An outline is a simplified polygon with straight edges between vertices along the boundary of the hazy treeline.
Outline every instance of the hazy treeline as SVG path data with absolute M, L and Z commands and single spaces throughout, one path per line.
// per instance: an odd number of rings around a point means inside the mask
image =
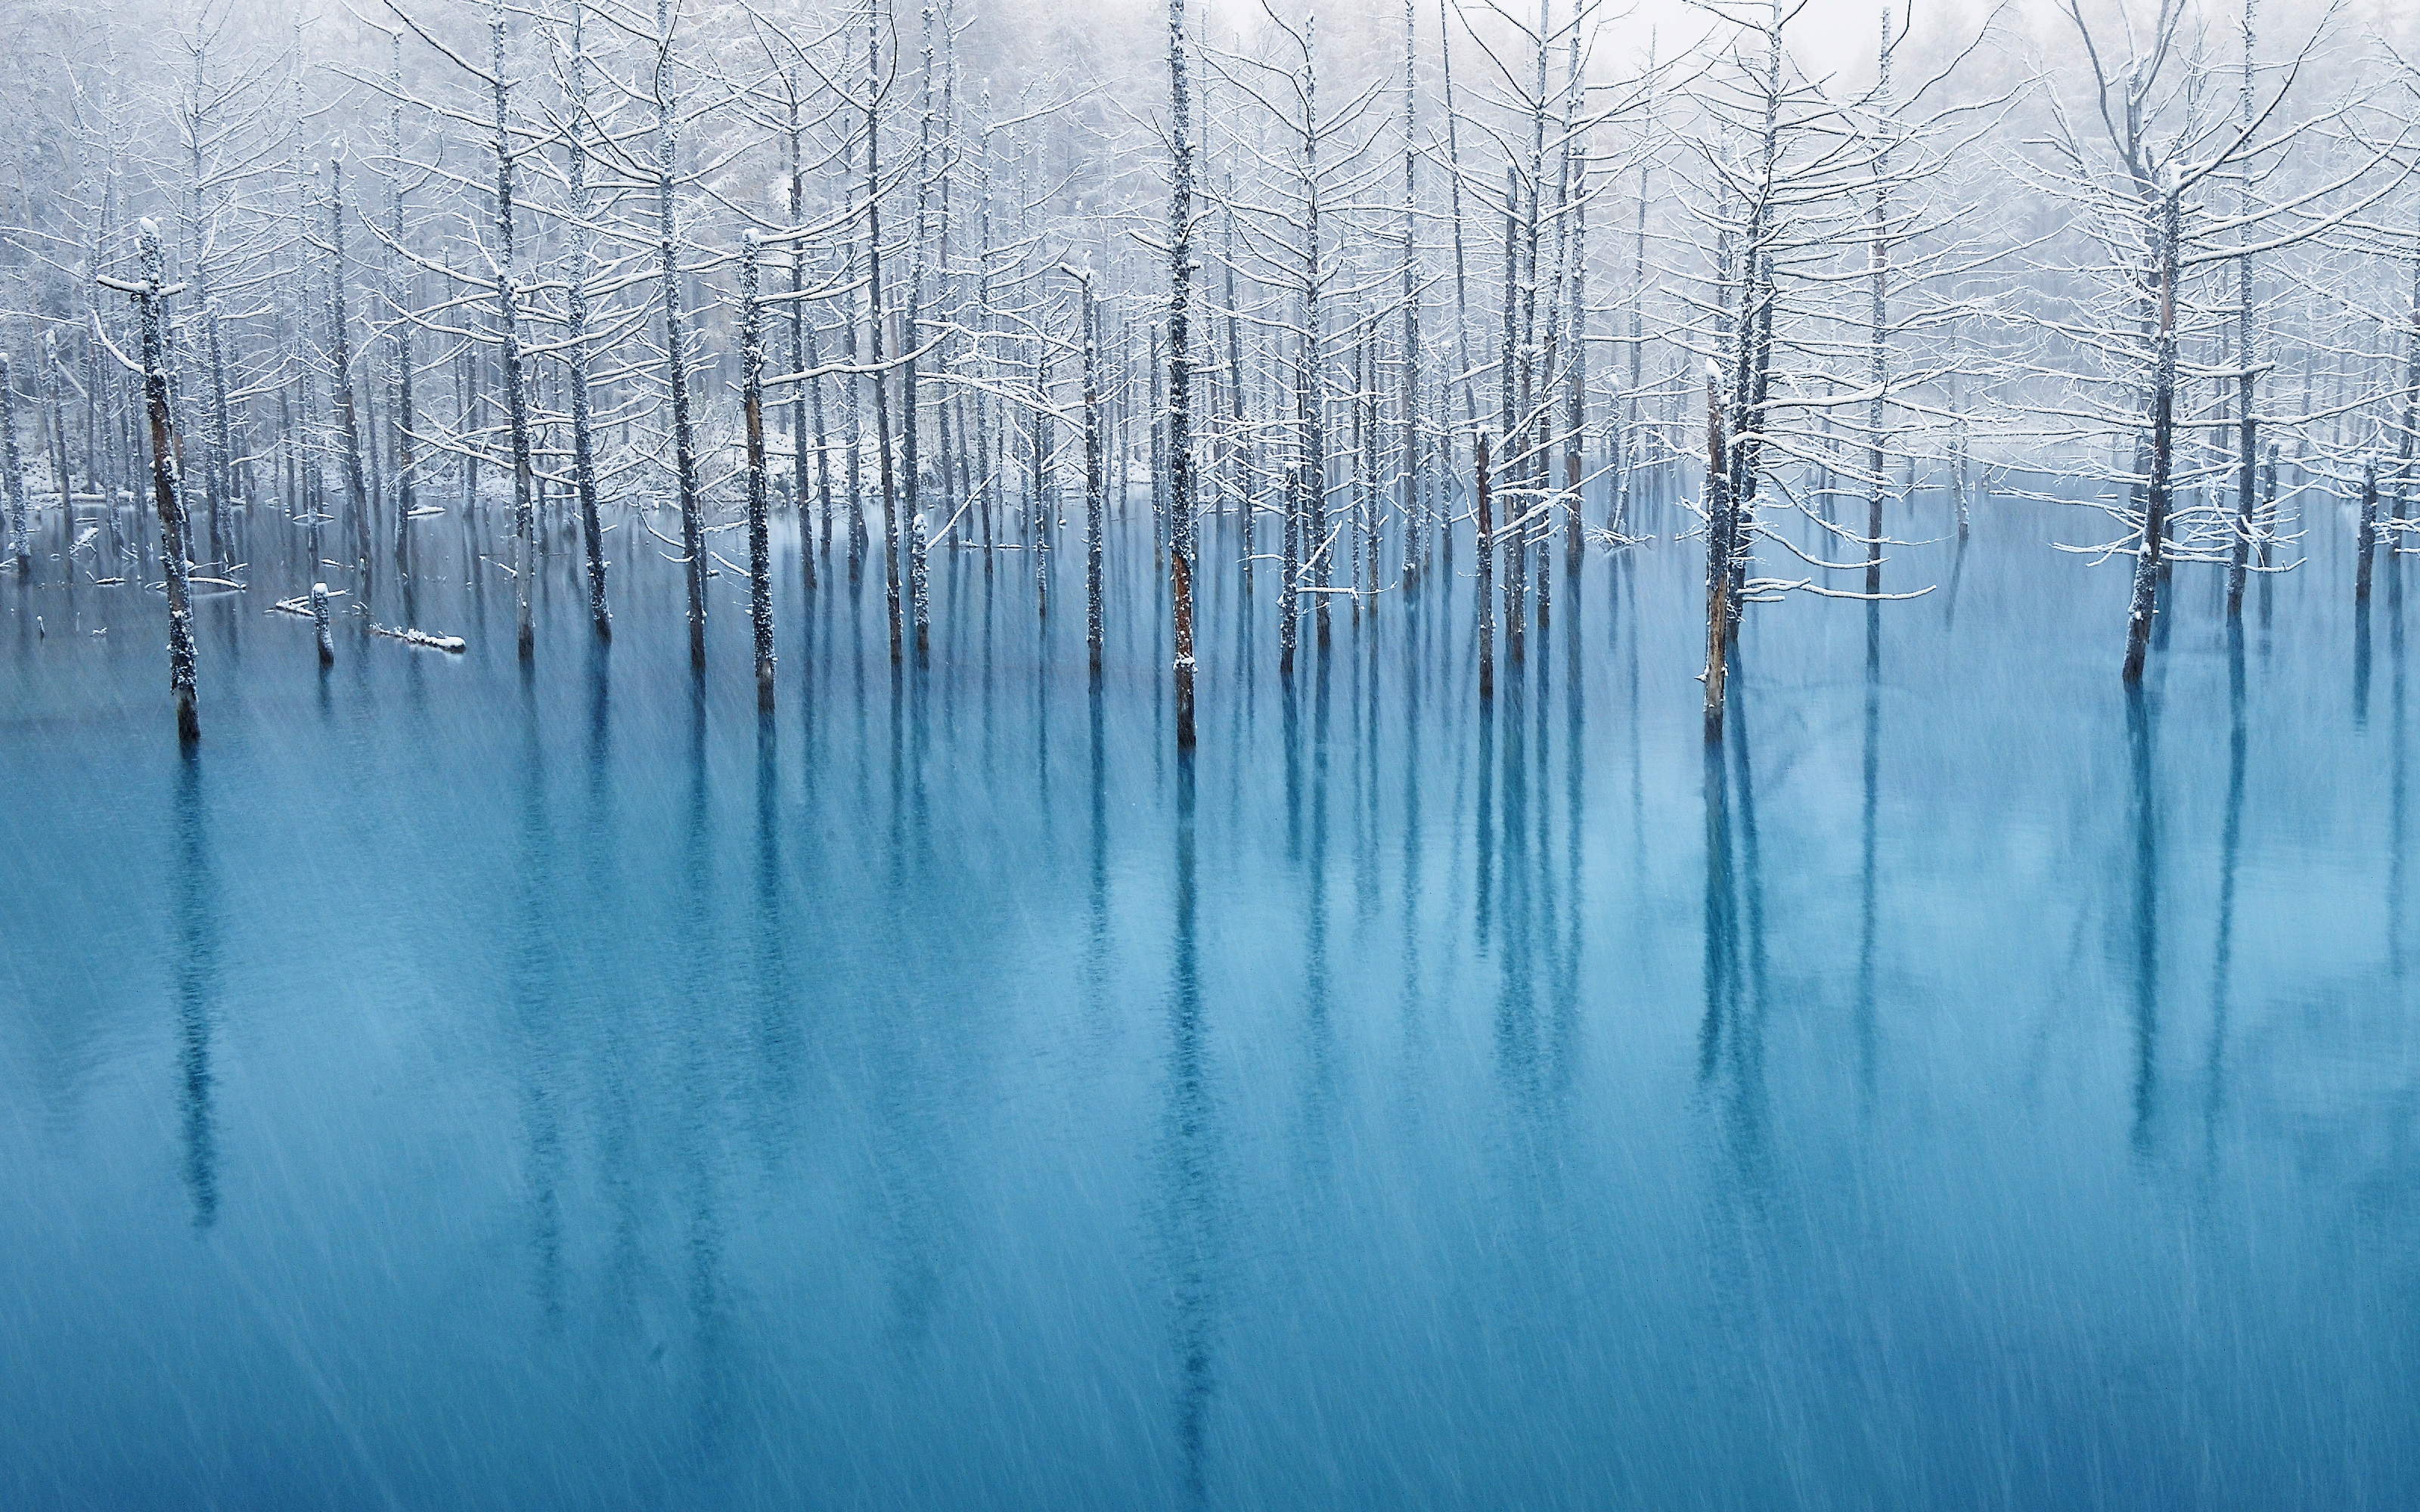
M 768 520 L 797 515 L 801 574 L 882 572 L 896 655 L 925 646 L 923 565 L 938 549 L 1017 550 L 1047 594 L 1055 547 L 1084 547 L 1097 585 L 1101 510 L 1151 507 L 1186 645 L 1189 574 L 1258 571 L 1279 595 L 1283 648 L 1433 571 L 1459 528 L 1479 548 L 1483 640 L 1513 657 L 1558 570 L 1637 539 L 1637 501 L 1675 499 L 1701 521 L 1708 549 L 1710 719 L 1739 606 L 1795 590 L 1874 599 L 1922 589 L 1886 571 L 1900 501 L 1939 488 L 1962 522 L 1994 486 L 2097 501 L 2070 544 L 2135 566 L 2134 670 L 2165 562 L 2210 562 L 2232 576 L 2291 567 L 2300 492 L 2366 489 L 2365 539 L 2401 540 L 2420 426 L 2420 99 L 2391 18 L 2246 4 L 1953 8 L 1738 3 L 1625 9 L 1590 0 L 1364 0 L 1329 16 L 1295 5 L 675 4 L 670 0 L 374 0 L 300 9 L 221 4 L 16 7 L 2 316 L 11 539 L 23 574 L 38 512 L 65 505 L 67 571 L 116 581 L 151 550 L 126 510 L 156 501 L 195 574 L 232 584 L 271 513 L 370 586 L 441 514 L 510 514 L 493 558 L 520 578 L 553 531 L 582 542 L 596 630 L 611 634 L 613 550 L 660 549 L 687 565 L 695 655 L 717 565 L 752 577 L 759 678 L 771 688 Z M 1240 516 L 1242 550 L 1202 558 L 1194 521 Z M 159 407 L 147 406 L 144 310 L 156 307 Z

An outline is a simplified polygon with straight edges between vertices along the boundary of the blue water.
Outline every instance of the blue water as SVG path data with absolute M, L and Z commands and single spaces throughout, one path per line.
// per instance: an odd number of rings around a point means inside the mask
M 1078 552 L 1062 553 L 1045 622 L 1024 554 L 940 553 L 930 671 L 892 671 L 878 568 L 806 592 L 782 537 L 778 708 L 756 712 L 739 579 L 715 579 L 708 676 L 690 676 L 677 572 L 630 526 L 617 532 L 613 644 L 589 639 L 567 535 L 544 563 L 535 663 L 515 658 L 509 579 L 465 567 L 458 522 L 428 524 L 411 617 L 472 643 L 459 658 L 339 630 L 333 671 L 266 599 L 308 580 L 280 522 L 249 522 L 255 587 L 201 609 L 202 743 L 177 749 L 156 597 L 131 587 L 0 584 L 0 1495 L 6 1507 L 2408 1506 L 2420 1504 L 2420 1044 L 2411 975 L 2406 589 L 2391 565 L 2358 616 L 2344 520 L 2315 502 L 2302 568 L 2257 584 L 2231 642 L 2211 568 L 2180 567 L 2143 698 L 2121 694 L 2122 571 L 2049 550 L 2101 527 L 2055 508 L 1993 502 L 1962 550 L 1931 499 L 1902 518 L 1892 584 L 1937 590 L 1886 609 L 1804 599 L 1751 611 L 1723 748 L 1699 740 L 1698 544 L 1592 556 L 1484 712 L 1475 699 L 1466 537 L 1450 577 L 1385 598 L 1280 684 L 1269 574 L 1243 613 L 1231 520 L 1207 548 L 1199 758 L 1177 761 L 1145 523 L 1120 529 L 1102 685 L 1086 682 Z M 406 612 L 390 568 L 369 589 L 382 621 Z

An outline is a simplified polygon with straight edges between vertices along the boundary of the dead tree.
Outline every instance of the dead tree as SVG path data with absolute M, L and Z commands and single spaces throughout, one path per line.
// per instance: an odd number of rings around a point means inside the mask
M 197 740 L 195 643 L 193 632 L 188 539 L 178 472 L 178 449 L 172 420 L 166 354 L 165 307 L 167 300 L 185 288 L 165 281 L 164 257 L 157 226 L 147 217 L 139 223 L 141 281 L 132 283 L 103 276 L 97 280 L 101 285 L 130 295 L 135 301 L 141 332 L 141 356 L 151 455 L 154 501 L 161 533 L 163 568 L 169 609 L 170 671 L 180 741 Z
M 22 579 L 31 573 L 31 560 L 28 543 L 23 472 L 13 382 L 7 355 L 0 351 L 0 505 L 6 505 L 8 534 L 7 550 Z
M 1191 422 L 1191 363 L 1188 322 L 1191 304 L 1194 146 L 1190 132 L 1184 0 L 1169 0 L 1171 127 L 1169 137 L 1172 154 L 1169 220 L 1170 276 L 1168 429 L 1176 740 L 1180 750 L 1195 745 L 1193 611 L 1191 582 L 1194 475 Z M 1324 630 L 1326 612 L 1324 599 L 1320 612 Z
M 764 343 L 760 292 L 760 242 L 752 231 L 743 239 L 739 273 L 741 308 L 739 338 L 742 370 L 751 617 L 759 706 L 768 709 L 773 707 L 775 686 L 774 630 L 769 575 L 768 502 L 769 488 L 763 425 Z

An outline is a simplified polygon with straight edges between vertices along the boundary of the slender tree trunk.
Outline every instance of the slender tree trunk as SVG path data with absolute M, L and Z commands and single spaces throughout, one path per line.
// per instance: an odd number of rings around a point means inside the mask
M 344 449 L 343 467 L 358 564 L 366 573 L 371 532 L 367 517 L 367 489 L 362 456 L 361 433 L 351 370 L 350 336 L 346 299 L 347 265 L 344 236 L 342 159 L 332 160 L 329 224 L 331 258 L 330 312 L 332 363 L 337 422 Z M 210 321 L 215 346 L 215 319 Z
M 1482 701 L 1493 697 L 1495 672 L 1493 588 L 1495 532 L 1492 511 L 1489 440 L 1484 430 L 1476 433 L 1474 448 L 1474 485 L 1477 540 L 1476 609 L 1477 617 L 1479 689 Z
M 2366 604 L 2371 596 L 2374 560 L 2381 532 L 2376 457 L 2365 458 L 2357 527 L 2356 604 Z
M 935 69 L 934 8 L 928 4 L 923 10 L 922 86 L 910 263 L 903 321 L 903 357 L 902 470 L 911 540 L 905 565 L 914 615 L 915 647 L 920 665 L 930 656 L 927 600 L 923 586 L 924 561 L 920 440 L 921 391 L 919 363 L 928 242 L 928 201 L 933 180 L 932 162 Z
M 1869 380 L 1873 391 L 1869 400 L 1868 553 L 1864 592 L 1869 595 L 1881 593 L 1883 508 L 1887 478 L 1885 416 L 1887 399 L 1888 169 L 1892 11 L 1887 4 L 1882 9 L 1882 39 L 1878 56 L 1877 110 L 1884 115 L 1885 136 L 1874 158 L 1874 193 L 1869 250 L 1870 309 L 1869 314 Z
M 793 501 L 798 522 L 800 567 L 804 585 L 810 592 L 816 587 L 815 549 L 810 527 L 809 488 L 806 450 L 811 395 L 813 400 L 814 457 L 826 545 L 828 548 L 830 510 L 829 466 L 825 449 L 821 378 L 802 379 L 792 388 L 789 421 Z M 806 372 L 817 363 L 810 354 L 804 296 L 805 239 L 799 233 L 804 222 L 803 133 L 799 113 L 802 87 L 796 66 L 786 73 L 788 199 L 787 211 L 792 232 L 789 261 L 789 355 L 792 372 Z
M 1448 152 L 1448 174 L 1450 222 L 1452 225 L 1456 309 L 1455 353 L 1461 378 L 1466 425 L 1476 427 L 1475 390 L 1468 347 L 1468 295 L 1461 165 L 1458 147 L 1458 114 L 1454 101 L 1450 41 L 1452 20 L 1448 8 L 1450 0 L 1438 0 L 1441 22 L 1441 71 Z
M 1508 166 L 1506 177 L 1501 339 L 1499 348 L 1499 429 L 1503 441 L 1502 470 L 1514 491 L 1506 501 L 1503 625 L 1507 664 L 1517 666 L 1523 659 L 1528 522 L 1525 517 L 1528 501 L 1518 491 L 1526 471 L 1528 438 L 1522 416 L 1521 376 L 1527 365 L 1521 356 L 1520 259 L 1523 190 L 1517 168 Z
M 1570 276 L 1568 320 L 1570 338 L 1569 363 L 1565 378 L 1567 409 L 1563 430 L 1565 459 L 1565 548 L 1568 566 L 1575 576 L 1584 551 L 1585 512 L 1581 487 L 1587 414 L 1588 335 L 1586 208 L 1588 198 L 1586 177 L 1588 158 L 1580 122 L 1585 113 L 1586 85 L 1581 68 L 1580 39 L 1575 31 L 1571 41 L 1570 91 L 1565 154 L 1565 195 Z
M 800 386 L 811 405 L 815 458 L 819 517 L 817 540 L 810 542 L 803 507 L 800 519 L 801 554 L 813 549 L 829 556 L 833 524 L 833 506 L 823 379 L 819 377 L 803 381 Z M 810 323 L 805 330 L 802 371 L 812 371 L 821 366 L 817 328 Z M 812 565 L 807 570 L 807 583 L 812 588 L 815 580 Z
M 568 191 L 574 213 L 571 234 L 571 266 L 566 296 L 566 329 L 565 335 L 574 485 L 583 537 L 590 616 L 593 631 L 599 640 L 610 640 L 613 632 L 595 463 L 589 367 L 589 282 L 594 259 L 589 224 L 594 212 L 589 192 L 583 7 L 576 0 L 572 10 L 571 120 L 566 133 Z
M 769 485 L 764 436 L 763 410 L 764 340 L 760 286 L 760 243 L 752 232 L 743 239 L 740 270 L 741 321 L 740 337 L 746 451 L 747 527 L 749 535 L 751 619 L 754 648 L 754 663 L 760 708 L 771 709 L 775 694 L 775 650 L 769 567 L 768 503 Z
M 1360 594 L 1357 601 L 1357 611 L 1375 612 L 1379 587 L 1380 521 L 1378 364 L 1378 322 L 1374 316 L 1364 325 L 1359 392 L 1360 419 L 1359 427 L 1362 485 L 1360 491 L 1360 554 L 1357 575 Z
M 530 584 L 534 569 L 532 440 L 519 326 L 520 286 L 514 265 L 514 161 L 509 116 L 509 87 L 505 60 L 505 10 L 499 0 L 490 10 L 492 96 L 494 111 L 496 285 L 508 430 L 513 463 L 516 600 L 519 654 L 525 659 L 535 655 Z
M 411 517 L 415 506 L 413 385 L 414 381 L 411 317 L 406 305 L 417 302 L 406 296 L 407 282 L 414 276 L 407 272 L 403 281 L 390 275 L 386 281 L 387 313 L 390 325 L 390 357 L 393 366 L 389 416 L 393 428 L 388 450 L 396 500 L 393 556 L 399 574 L 410 574 Z M 390 108 L 386 153 L 391 166 L 389 241 L 396 249 L 406 245 L 405 198 L 401 172 L 402 32 L 398 31 L 391 38 Z
M 681 516 L 688 596 L 690 646 L 692 668 L 702 671 L 706 666 L 706 587 L 707 561 L 700 502 L 687 365 L 688 352 L 677 262 L 676 197 L 677 140 L 672 82 L 673 22 L 669 0 L 656 0 L 657 38 L 652 81 L 657 127 L 657 245 L 660 296 L 665 324 L 666 377 L 670 398 L 677 497 Z
M 2230 621 L 2240 617 L 2255 521 L 2257 473 L 2257 419 L 2255 409 L 2257 337 L 2253 299 L 2253 258 L 2248 251 L 2238 259 L 2237 512 L 2227 583 L 2226 612 Z M 2255 0 L 2245 0 L 2242 21 L 2243 52 L 2239 97 L 2239 126 L 2248 134 L 2254 123 Z M 2412 315 L 2414 344 L 2410 392 L 2412 405 L 2420 405 L 2420 259 L 2415 259 Z M 2239 210 L 2248 226 L 2252 211 L 2251 175 L 2247 167 L 2240 183 Z M 2404 458 L 2411 457 L 2412 418 L 2420 418 L 2420 411 L 2408 408 L 2404 444 Z
M 1420 316 L 1417 262 L 1418 165 L 1417 54 L 1414 0 L 1404 0 L 1404 190 L 1402 237 L 1401 297 L 1403 301 L 1400 512 L 1404 532 L 1403 579 L 1407 585 L 1416 580 L 1421 563 L 1420 544 L 1426 540 L 1429 523 L 1419 514 L 1421 451 L 1419 431 L 1419 403 L 1420 363 Z
M 211 482 L 207 493 L 210 511 L 209 531 L 213 560 L 224 563 L 232 560 L 225 512 L 228 488 L 230 446 L 227 387 L 222 333 L 215 300 L 204 301 L 204 321 L 209 389 L 209 404 L 205 453 Z M 87 472 L 98 481 L 97 448 L 87 448 Z M 113 520 L 116 515 L 116 499 L 111 495 L 106 502 Z M 108 489 L 96 482 L 96 490 L 108 495 Z
M 1643 454 L 1640 416 L 1644 336 L 1643 312 L 1650 175 L 1650 163 L 1643 159 L 1639 166 L 1639 189 L 1636 216 L 1633 272 L 1630 291 L 1628 376 L 1625 395 L 1626 413 L 1621 431 L 1619 479 L 1612 528 L 1618 539 L 1629 536 L 1634 484 Z M 1653 100 L 1651 93 L 1644 130 L 1652 141 L 1653 129 Z M 1654 73 L 1655 44 L 1652 33 L 1648 73 Z
M 1169 0 L 1169 145 L 1176 157 L 1169 170 L 1169 584 L 1173 592 L 1173 627 L 1176 631 L 1176 750 L 1193 750 L 1193 119 L 1186 67 L 1186 0 Z
M 1301 442 L 1288 468 L 1280 594 L 1280 674 L 1289 678 L 1294 669 L 1298 636 L 1299 581 L 1303 546 L 1304 493 L 1315 485 L 1309 481 L 1311 471 L 1307 442 Z M 1307 437 L 1310 399 L 1309 358 L 1306 353 L 1297 355 L 1294 398 L 1297 438 Z
M 25 501 L 15 394 L 8 357 L 0 352 L 0 503 L 6 503 L 8 534 L 8 552 L 23 581 L 31 576 L 31 554 L 28 543 Z
M 64 534 L 64 549 L 72 549 L 75 536 L 75 508 L 73 486 L 65 438 L 64 409 L 59 378 L 63 363 L 54 332 L 45 331 L 42 368 L 42 390 L 49 424 L 46 444 L 60 501 Z M 67 563 L 69 579 L 72 581 L 72 561 Z M 180 531 L 187 529 L 180 512 L 178 518 Z M 162 332 L 164 361 L 166 332 Z
M 397 318 L 395 327 L 395 355 L 396 363 L 394 449 L 396 498 L 396 553 L 398 571 L 410 571 L 410 547 L 411 517 L 416 506 L 416 464 L 413 430 L 416 424 L 412 342 L 409 318 Z
M 891 442 L 891 421 L 884 368 L 884 319 L 881 270 L 878 104 L 881 87 L 878 19 L 869 8 L 867 33 L 867 91 L 865 102 L 866 172 L 866 208 L 871 355 L 875 368 L 874 392 L 878 471 L 884 511 L 886 591 L 891 660 L 896 665 L 903 657 L 901 527 Z
M 1325 427 L 1326 378 L 1324 349 L 1322 225 L 1323 194 L 1317 156 L 1322 128 L 1316 109 L 1316 56 L 1307 53 L 1302 76 L 1302 181 L 1305 193 L 1305 258 L 1303 431 L 1307 533 L 1302 545 L 1312 580 L 1315 640 L 1324 654 L 1329 644 L 1332 559 L 1326 525 L 1327 455 Z M 1315 46 L 1315 16 L 1305 33 Z
M 849 371 L 844 390 L 845 400 L 844 408 L 846 488 L 848 499 L 848 575 L 852 588 L 861 580 L 862 557 L 868 537 L 864 519 L 862 457 L 862 377 L 857 370 L 861 355 L 857 297 L 854 290 L 858 275 L 856 216 L 849 203 L 854 197 L 850 144 L 844 145 L 842 164 L 843 193 L 849 229 L 844 244 L 844 277 L 850 289 L 843 327 L 843 355 Z
M 1149 424 L 1155 570 L 1163 564 L 1170 526 L 1165 381 L 1167 369 L 1162 363 L 1159 333 L 1156 328 L 1149 332 L 1147 341 L 1150 416 Z
M 198 739 L 195 656 L 186 536 L 166 367 L 165 301 L 175 290 L 164 282 L 164 257 L 156 226 L 147 218 L 140 225 L 141 284 L 130 285 L 104 278 L 104 285 L 133 295 L 139 311 L 145 388 L 152 461 L 154 501 L 160 527 L 164 581 L 169 609 L 170 671 L 180 741 Z
M 2128 642 L 2122 678 L 2132 685 L 2141 677 L 2156 608 L 2157 589 L 2167 526 L 2173 444 L 2173 412 L 2178 354 L 2175 316 L 2181 192 L 2171 177 L 2157 202 L 2156 255 L 2158 270 L 2158 312 L 2153 377 L 2149 481 L 2144 494 L 2144 521 L 2131 594 Z M 2364 592 L 2366 586 L 2366 558 L 2364 554 Z
M 1083 351 L 1083 382 L 1087 552 L 1087 639 L 1089 670 L 1096 675 L 1102 671 L 1104 644 L 1103 599 L 1104 460 L 1098 352 L 1098 314 L 1090 275 L 1082 277 L 1080 290 Z
M 1707 382 L 1707 452 L 1706 507 L 1708 521 L 1707 609 L 1707 657 L 1705 669 L 1704 729 L 1707 740 L 1720 740 L 1723 727 L 1731 618 L 1729 604 L 1732 577 L 1730 559 L 1734 542 L 1732 486 L 1726 470 L 1730 448 L 1725 436 L 1724 410 L 1716 377 L 1710 367 Z
M 2394 513 L 2399 524 L 2389 537 L 2390 552 L 2399 550 L 2403 531 L 2399 522 L 2410 517 L 2416 489 L 2420 489 L 2420 475 L 2415 475 L 2415 437 L 2420 437 L 2420 236 L 2416 236 L 2412 266 L 2412 290 L 2408 332 L 2404 397 L 2397 468 L 2397 506 Z

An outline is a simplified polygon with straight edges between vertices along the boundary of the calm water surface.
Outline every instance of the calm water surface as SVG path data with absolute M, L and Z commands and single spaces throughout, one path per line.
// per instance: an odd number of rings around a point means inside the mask
M 689 674 L 677 571 L 631 526 L 617 532 L 615 641 L 589 640 L 567 537 L 546 561 L 535 666 L 516 662 L 509 579 L 466 570 L 459 521 L 429 521 L 411 605 L 382 568 L 378 615 L 470 638 L 458 659 L 340 630 L 333 671 L 266 599 L 307 580 L 277 521 L 250 523 L 256 588 L 201 609 L 203 744 L 178 753 L 156 598 L 134 588 L 0 583 L 0 1494 L 7 1507 L 2409 1506 L 2420 1502 L 2420 1044 L 2412 979 L 2407 589 L 2392 567 L 2357 620 L 2344 521 L 2314 509 L 2305 566 L 2258 588 L 2231 643 L 2211 568 L 2181 567 L 2143 698 L 2120 694 L 2121 576 L 2047 548 L 2102 530 L 2073 514 L 2003 502 L 1891 566 L 1931 595 L 1882 609 L 1807 599 L 1752 611 L 1726 746 L 1699 739 L 1697 543 L 1590 559 L 1485 712 L 1476 703 L 1466 538 L 1450 579 L 1386 597 L 1280 684 L 1270 581 L 1244 612 L 1231 521 L 1210 548 L 1198 761 L 1177 762 L 1143 523 L 1117 541 L 1107 676 L 1085 679 L 1078 553 L 1062 553 L 1043 622 L 1025 553 L 938 563 L 932 669 L 892 671 L 878 565 L 808 594 L 783 541 L 779 708 L 755 710 L 740 579 L 715 579 L 710 674 Z M 1937 501 L 1899 527 L 1945 534 Z

